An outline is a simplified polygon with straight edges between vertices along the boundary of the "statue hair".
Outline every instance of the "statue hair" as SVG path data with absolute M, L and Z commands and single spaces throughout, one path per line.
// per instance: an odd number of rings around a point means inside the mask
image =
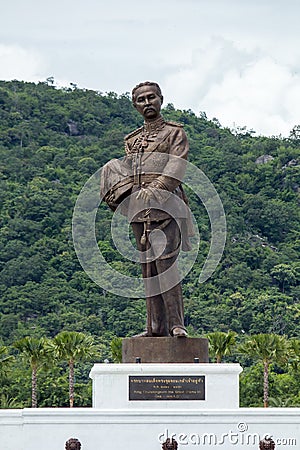
M 147 82 L 143 82 L 135 86 L 132 91 L 132 101 L 134 105 L 136 98 L 136 97 L 135 93 L 138 88 L 145 86 L 154 86 L 156 89 L 157 93 L 162 100 L 163 98 L 163 97 L 160 86 L 155 82 L 145 81 Z

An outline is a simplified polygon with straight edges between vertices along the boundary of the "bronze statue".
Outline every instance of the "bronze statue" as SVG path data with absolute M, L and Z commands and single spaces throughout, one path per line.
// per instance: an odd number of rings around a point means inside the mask
M 259 449 L 262 450 L 274 450 L 275 448 L 275 442 L 270 438 L 265 438 L 259 442 Z
M 81 444 L 79 440 L 75 438 L 70 438 L 65 444 L 65 450 L 80 450 L 81 448 Z
M 189 236 L 193 234 L 190 214 L 188 208 L 181 205 L 187 205 L 187 199 L 181 184 L 184 173 L 189 148 L 187 138 L 181 124 L 165 121 L 161 114 L 163 98 L 159 84 L 152 82 L 145 82 L 136 86 L 132 92 L 132 104 L 144 118 L 144 125 L 125 137 L 125 157 L 123 161 L 112 160 L 104 166 L 101 178 L 101 191 L 107 204 L 114 210 L 121 204 L 130 221 L 139 251 L 146 254 L 159 255 L 149 262 L 146 257 L 141 260 L 142 273 L 145 284 L 147 303 L 147 331 L 137 336 L 165 336 L 186 337 L 187 333 L 184 324 L 183 297 L 176 261 L 181 247 L 184 251 L 190 250 Z M 163 274 L 166 270 L 172 283 L 169 289 Z M 160 292 L 153 290 L 154 279 L 159 281 Z M 161 253 L 161 231 L 165 236 L 165 246 Z

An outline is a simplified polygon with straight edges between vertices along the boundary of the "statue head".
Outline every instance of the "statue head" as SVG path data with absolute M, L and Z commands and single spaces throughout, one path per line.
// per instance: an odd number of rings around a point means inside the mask
M 146 87 L 150 87 L 155 89 L 158 95 L 161 99 L 161 104 L 163 101 L 163 97 L 160 86 L 155 82 L 145 81 L 147 82 L 143 82 L 135 86 L 132 91 L 132 101 L 134 105 L 135 103 L 136 98 L 137 94 L 136 93 L 139 88 Z
M 177 450 L 178 447 L 178 443 L 177 442 L 173 437 L 172 440 L 170 438 L 166 438 L 168 439 L 162 444 L 162 449 L 165 450 Z
M 75 438 L 70 438 L 65 444 L 65 450 L 80 450 L 81 448 L 81 444 L 79 440 Z
M 132 91 L 132 101 L 134 106 L 141 115 L 147 120 L 155 120 L 160 114 L 161 106 L 163 102 L 163 98 L 160 87 L 157 83 L 153 82 L 146 81 L 135 86 Z
M 275 448 L 275 442 L 270 438 L 264 438 L 264 439 L 260 441 L 259 445 L 259 449 L 262 450 L 274 450 Z

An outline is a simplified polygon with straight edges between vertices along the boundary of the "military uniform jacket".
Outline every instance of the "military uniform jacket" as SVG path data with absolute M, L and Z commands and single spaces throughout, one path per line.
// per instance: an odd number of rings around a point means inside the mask
M 144 187 L 159 188 L 159 193 L 157 199 L 161 205 L 161 209 L 151 208 L 150 217 L 152 221 L 163 220 L 171 216 L 176 217 L 188 218 L 182 201 L 174 206 L 174 196 L 170 196 L 170 193 L 174 193 L 180 199 L 186 201 L 186 197 L 181 185 L 184 176 L 189 147 L 187 138 L 182 125 L 172 122 L 165 122 L 161 116 L 153 123 L 147 123 L 142 127 L 136 130 L 125 137 L 126 164 L 132 168 L 133 185 L 132 190 L 133 193 Z M 130 221 L 144 221 L 143 214 L 138 214 Z M 173 204 L 169 205 L 167 204 L 172 200 Z M 172 213 L 169 214 L 170 207 Z

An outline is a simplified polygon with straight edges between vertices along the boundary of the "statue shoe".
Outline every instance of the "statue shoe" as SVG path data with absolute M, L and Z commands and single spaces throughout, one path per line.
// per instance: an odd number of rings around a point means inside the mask
M 186 331 L 184 329 L 177 327 L 175 328 L 174 328 L 172 333 L 173 335 L 173 337 L 186 337 L 188 336 Z
M 142 332 L 131 337 L 135 338 L 144 337 L 149 337 L 149 333 L 148 335 L 147 331 L 143 331 L 145 332 Z

